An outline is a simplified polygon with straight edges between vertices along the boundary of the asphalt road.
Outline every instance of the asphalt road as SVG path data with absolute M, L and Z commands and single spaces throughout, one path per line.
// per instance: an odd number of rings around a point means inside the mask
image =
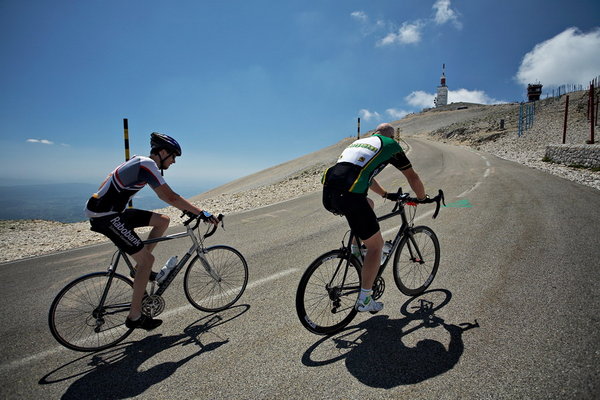
M 274 399 L 407 398 L 430 399 L 489 398 L 500 399 L 597 398 L 600 390 L 600 310 L 598 270 L 600 255 L 600 194 L 597 190 L 487 155 L 461 148 L 414 139 L 410 157 L 431 194 L 442 188 L 448 205 L 436 220 L 429 218 L 432 207 L 420 206 L 417 223 L 431 226 L 439 236 L 443 253 L 440 270 L 428 293 L 421 297 L 434 303 L 433 314 L 423 320 L 405 315 L 420 301 L 402 295 L 395 287 L 390 270 L 386 271 L 385 309 L 377 315 L 359 315 L 346 330 L 332 337 L 318 337 L 303 329 L 296 317 L 294 298 L 299 278 L 310 262 L 324 251 L 338 247 L 346 228 L 344 219 L 328 214 L 320 205 L 320 193 L 227 217 L 226 228 L 210 241 L 234 246 L 246 256 L 250 270 L 249 286 L 237 305 L 221 313 L 205 314 L 190 307 L 183 294 L 181 274 L 167 292 L 163 326 L 151 333 L 137 332 L 115 348 L 92 355 L 65 350 L 53 340 L 47 327 L 47 313 L 51 300 L 67 282 L 85 273 L 104 269 L 112 251 L 110 245 L 98 245 L 7 264 L 0 265 L 0 338 L 0 399 L 34 398 L 99 399 L 143 398 Z M 156 251 L 159 264 L 171 255 L 182 253 L 189 244 L 182 240 L 160 244 Z M 407 185 L 400 173 L 389 167 L 379 177 L 387 190 Z M 379 214 L 390 209 L 392 204 L 375 201 Z M 394 224 L 387 221 L 381 228 L 389 237 Z

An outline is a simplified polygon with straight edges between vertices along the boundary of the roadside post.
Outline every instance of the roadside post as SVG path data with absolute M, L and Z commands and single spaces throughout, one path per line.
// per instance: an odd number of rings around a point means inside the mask
M 569 95 L 566 96 L 565 105 L 565 111 L 564 118 L 563 131 L 562 144 L 565 144 L 566 142 L 567 123 L 568 119 L 568 113 L 569 99 Z
M 124 133 L 124 139 L 125 157 L 125 161 L 129 161 L 130 157 L 129 140 L 128 123 L 128 119 L 124 117 L 123 121 Z M 133 203 L 131 199 L 129 202 L 129 208 L 133 208 Z
M 594 86 L 594 82 L 590 83 L 589 101 L 589 105 L 588 109 L 589 111 L 590 127 L 590 138 L 588 142 L 590 144 L 594 144 L 595 142 L 595 130 L 594 132 L 595 124 L 594 118 L 595 116 L 595 106 L 594 93 L 595 95 Z

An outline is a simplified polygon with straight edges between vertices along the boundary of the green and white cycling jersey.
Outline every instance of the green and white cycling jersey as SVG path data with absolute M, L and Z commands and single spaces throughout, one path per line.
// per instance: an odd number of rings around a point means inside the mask
M 400 170 L 406 170 L 412 166 L 399 144 L 394 139 L 381 135 L 374 135 L 355 141 L 344 150 L 335 165 L 331 167 L 323 174 L 322 183 L 333 188 L 354 193 L 366 194 L 373 178 L 390 163 Z

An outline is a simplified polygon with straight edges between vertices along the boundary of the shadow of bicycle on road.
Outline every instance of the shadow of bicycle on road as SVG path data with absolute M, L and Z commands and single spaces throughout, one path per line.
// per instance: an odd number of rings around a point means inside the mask
M 215 350 L 229 342 L 229 340 L 218 335 L 212 330 L 216 327 L 232 321 L 248 311 L 249 305 L 238 305 L 218 313 L 208 315 L 188 325 L 180 335 L 166 336 L 151 333 L 141 340 L 118 345 L 113 348 L 83 356 L 56 369 L 40 379 L 39 384 L 43 385 L 52 384 L 78 378 L 69 387 L 61 399 L 120 399 L 129 398 L 143 394 L 148 388 L 165 380 L 175 373 L 177 369 L 192 359 L 204 353 Z M 162 352 L 175 347 L 184 347 L 189 345 L 196 346 L 197 350 L 178 360 L 166 362 L 144 369 L 142 365 Z
M 310 367 L 322 366 L 344 360 L 348 371 L 362 383 L 371 387 L 390 389 L 397 386 L 418 383 L 442 374 L 452 369 L 458 362 L 464 351 L 462 336 L 465 331 L 479 326 L 478 322 L 449 324 L 434 313 L 450 302 L 451 292 L 444 289 L 429 290 L 419 296 L 411 298 L 402 306 L 401 311 L 405 318 L 393 319 L 386 315 L 376 315 L 357 325 L 348 328 L 334 336 L 323 338 L 310 347 L 304 354 L 302 360 L 303 364 Z

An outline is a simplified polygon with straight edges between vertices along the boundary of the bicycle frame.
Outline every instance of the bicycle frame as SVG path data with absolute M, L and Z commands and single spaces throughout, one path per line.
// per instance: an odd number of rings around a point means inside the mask
M 377 278 L 379 278 L 383 273 L 393 253 L 394 253 L 403 237 L 408 233 L 413 224 L 407 218 L 404 205 L 399 205 L 398 209 L 377 218 L 377 221 L 380 222 L 391 218 L 400 215 L 402 222 L 397 233 L 392 243 L 392 248 L 386 256 L 378 271 Z M 351 230 L 348 244 L 343 246 L 350 255 L 351 253 L 351 244 L 356 240 L 357 244 L 360 240 Z
M 77 351 L 97 351 L 113 346 L 126 338 L 135 329 L 127 327 L 125 316 L 131 309 L 131 291 L 134 284 L 125 271 L 117 271 L 119 263 L 127 265 L 133 275 L 135 265 L 134 258 L 116 248 L 106 270 L 83 275 L 70 282 L 57 294 L 52 302 L 48 315 L 48 322 L 50 331 L 56 340 L 67 348 Z M 172 262 L 173 268 L 157 286 L 155 272 L 150 276 L 152 284 L 140 290 L 145 291 L 141 306 L 143 314 L 152 318 L 164 312 L 166 301 L 162 296 L 178 274 L 185 267 L 185 275 L 182 280 L 185 297 L 193 307 L 201 311 L 210 313 L 222 311 L 232 306 L 240 297 L 244 291 L 248 282 L 248 265 L 242 254 L 233 247 L 224 245 L 205 246 L 205 239 L 214 234 L 220 223 L 223 227 L 223 216 L 219 215 L 216 220 L 205 214 L 194 215 L 186 214 L 190 218 L 182 224 L 186 227 L 183 232 L 143 241 L 152 247 L 157 243 L 190 236 L 191 244 L 186 252 L 178 251 L 182 260 Z M 200 221 L 208 221 L 212 226 L 203 234 L 197 230 Z
M 315 334 L 328 335 L 338 332 L 348 325 L 359 311 L 356 306 L 362 284 L 363 249 L 357 254 L 353 254 L 353 245 L 362 243 L 351 228 L 341 241 L 341 247 L 329 251 L 316 258 L 306 270 L 300 280 L 296 294 L 296 310 L 301 323 L 306 329 Z M 389 196 L 395 201 L 394 208 L 388 213 L 377 218 L 378 223 L 399 215 L 401 222 L 392 241 L 386 242 L 390 247 L 378 265 L 372 288 L 372 299 L 377 300 L 384 294 L 386 283 L 382 276 L 393 255 L 393 277 L 396 285 L 403 294 L 410 296 L 421 294 L 431 284 L 439 265 L 439 241 L 431 228 L 424 226 L 415 226 L 416 209 L 405 207 L 423 204 L 437 203 L 433 218 L 437 216 L 440 206 L 444 201 L 443 193 L 440 189 L 438 195 L 433 198 L 427 196 L 423 199 L 413 198 L 399 189 L 397 196 Z M 396 231 L 395 227 L 390 232 Z
M 164 293 L 181 270 L 195 253 L 200 257 L 205 267 L 209 264 L 204 259 L 204 248 L 203 241 L 193 233 L 195 229 L 186 224 L 186 232 L 182 232 L 166 236 L 143 241 L 144 244 L 158 243 L 185 237 L 189 237 L 192 241 L 192 245 L 169 274 L 164 282 L 158 286 L 158 290 L 154 293 L 154 286 L 152 288 L 151 293 L 160 296 Z M 132 273 L 135 269 L 132 262 L 125 252 L 119 249 L 116 252 L 112 262 L 108 269 L 109 278 L 100 302 L 100 307 L 103 306 L 106 296 L 109 290 L 119 262 L 122 257 Z M 153 286 L 155 282 L 151 281 Z
M 377 218 L 377 221 L 380 222 L 391 218 L 397 215 L 401 216 L 402 223 L 392 243 L 392 248 L 385 258 L 379 269 L 376 280 L 381 277 L 393 253 L 394 253 L 403 237 L 404 237 L 412 226 L 412 222 L 409 222 L 405 210 L 404 205 L 399 205 L 398 209 Z M 347 244 L 343 244 L 343 250 L 346 257 L 341 259 L 327 287 L 330 291 L 336 288 L 333 283 L 341 268 L 345 261 L 345 266 L 341 282 L 344 283 L 346 279 L 351 257 L 353 257 L 351 246 L 356 237 L 356 243 L 361 242 L 351 230 Z M 360 292 L 360 285 L 355 288 L 343 286 L 348 289 L 343 295 L 348 295 Z M 420 253 L 415 243 L 412 244 L 417 250 Z M 412 249 L 409 248 L 412 258 Z M 362 260 L 360 260 L 362 266 Z

